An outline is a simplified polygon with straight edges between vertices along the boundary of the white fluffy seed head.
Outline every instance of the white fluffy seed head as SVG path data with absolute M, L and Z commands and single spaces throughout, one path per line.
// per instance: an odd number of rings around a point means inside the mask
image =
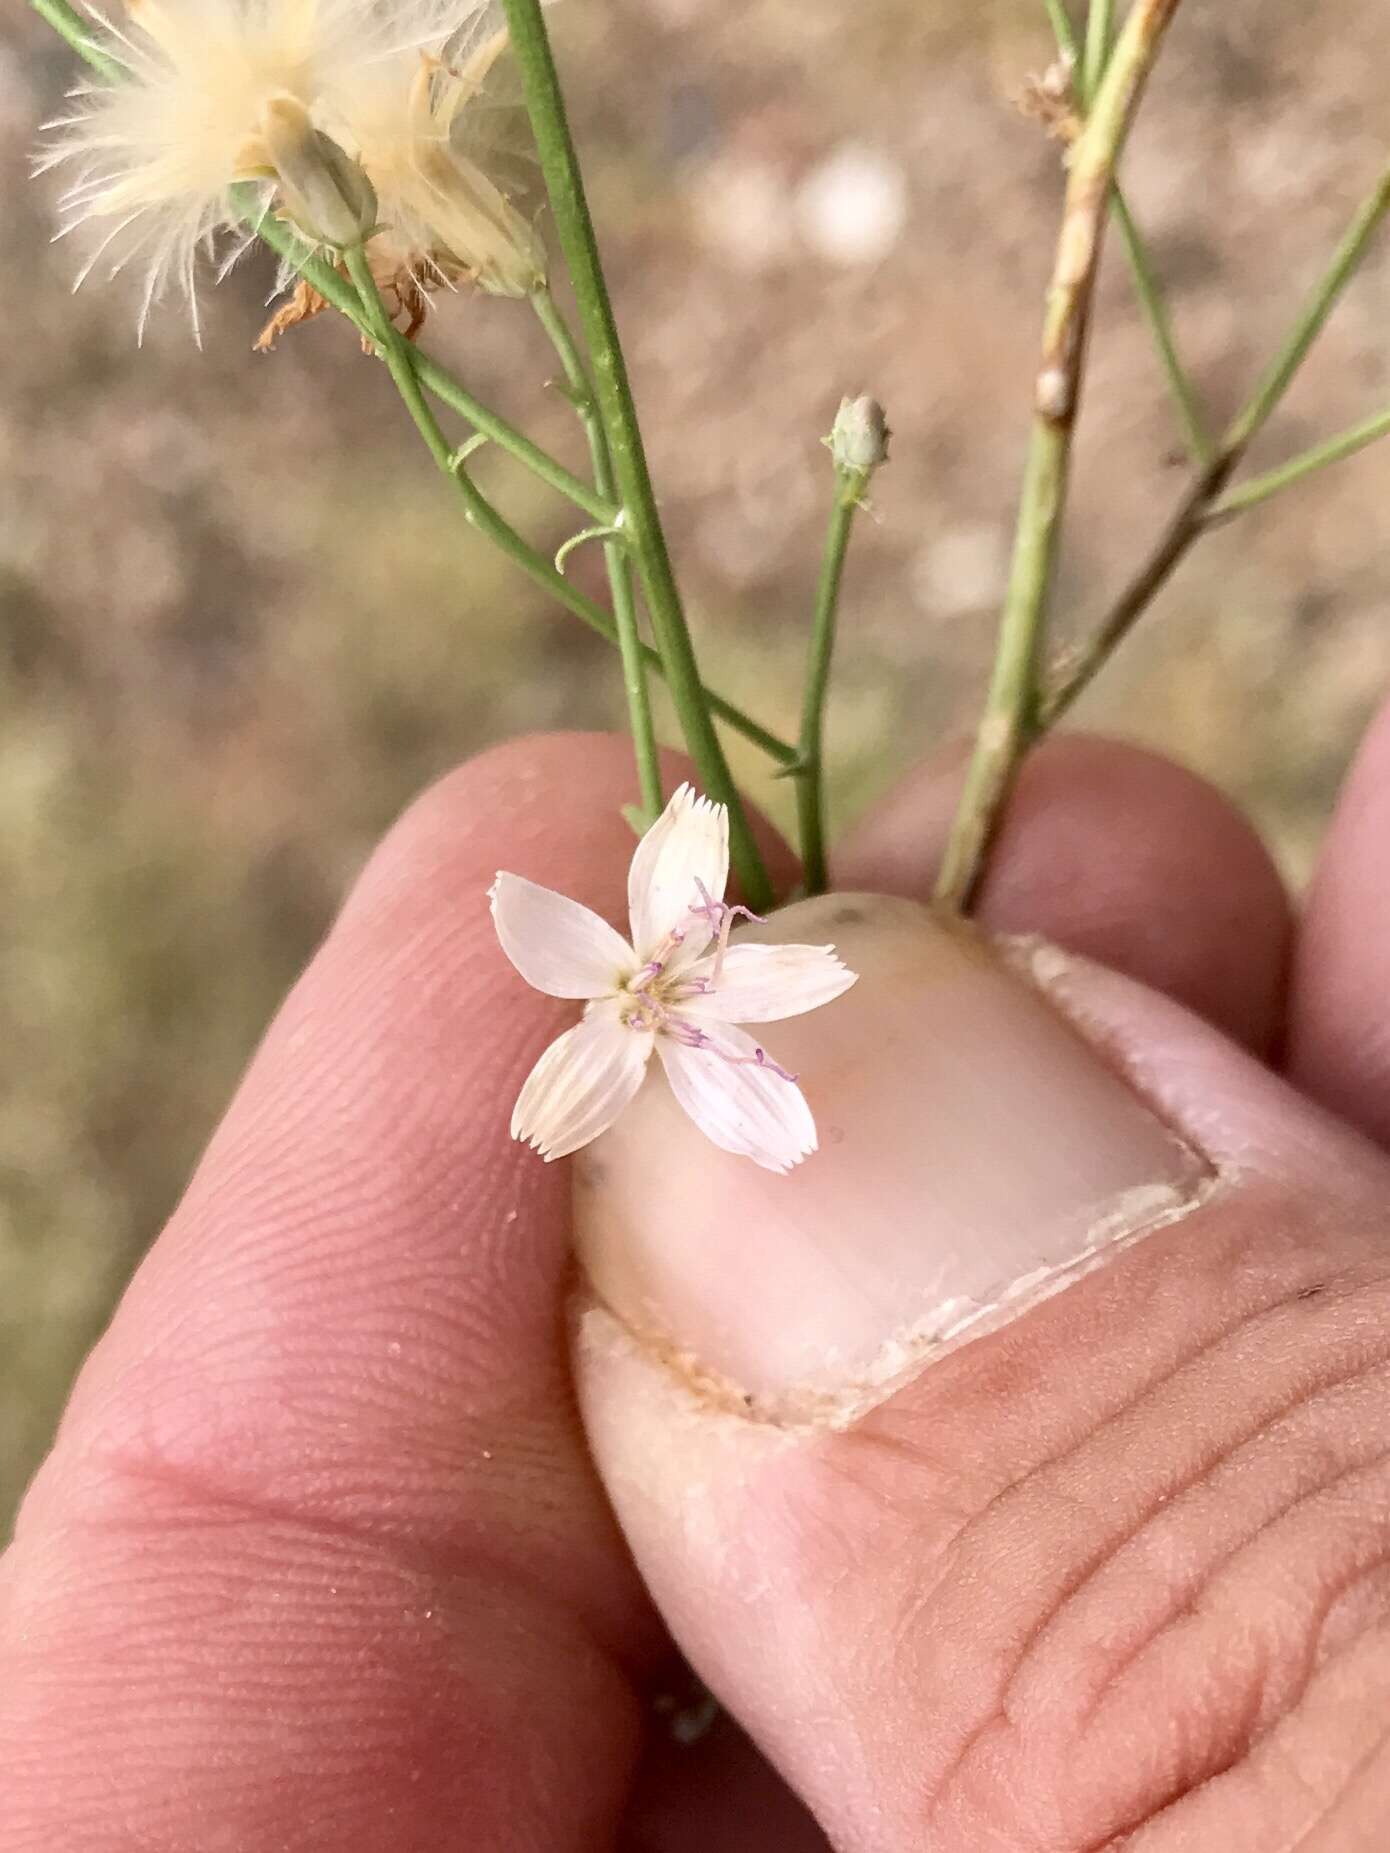
M 545 251 L 524 202 L 534 165 L 528 129 L 509 61 L 499 7 L 482 8 L 465 32 L 454 34 L 437 56 L 420 60 L 406 73 L 384 63 L 360 70 L 344 101 L 343 128 L 377 191 L 383 248 L 390 251 L 398 267 L 424 282 L 464 278 L 493 293 L 522 297 L 545 280 Z
M 176 283 L 195 306 L 196 255 L 243 222 L 231 189 L 244 183 L 259 189 L 262 210 L 284 211 L 313 242 L 341 243 L 346 220 L 332 212 L 333 225 L 304 224 L 305 190 L 276 166 L 274 128 L 288 112 L 301 114 L 320 136 L 329 168 L 338 156 L 361 166 L 382 200 L 377 217 L 391 254 L 373 252 L 375 270 L 477 277 L 490 287 L 525 288 L 538 274 L 540 246 L 498 181 L 469 173 L 460 151 L 470 132 L 462 127 L 470 101 L 486 114 L 483 91 L 505 41 L 497 0 L 129 0 L 121 21 L 92 10 L 102 49 L 123 71 L 124 82 L 80 85 L 68 115 L 56 124 L 41 170 L 64 164 L 73 178 L 61 202 L 63 234 L 81 229 L 94 243 L 78 283 L 102 260 L 111 274 L 137 263 L 146 280 L 139 320 Z

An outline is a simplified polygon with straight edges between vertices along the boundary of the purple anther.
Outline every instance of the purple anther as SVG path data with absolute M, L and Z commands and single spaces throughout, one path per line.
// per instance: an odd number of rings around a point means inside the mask
M 774 1073 L 786 1081 L 794 1084 L 798 1078 L 770 1058 L 762 1047 L 758 1046 L 755 1050 L 753 1061 L 756 1065 Z

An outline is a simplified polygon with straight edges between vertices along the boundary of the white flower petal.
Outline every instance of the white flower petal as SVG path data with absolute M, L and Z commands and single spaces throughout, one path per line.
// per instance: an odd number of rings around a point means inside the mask
M 708 945 L 714 926 L 700 917 L 689 918 L 691 907 L 699 904 L 701 886 L 713 902 L 722 901 L 728 877 L 728 816 L 726 807 L 697 795 L 687 783 L 677 790 L 659 820 L 645 833 L 633 857 L 629 875 L 629 902 L 633 943 L 643 961 L 650 958 L 678 925 L 685 933 L 680 962 L 685 963 Z
M 711 1141 L 725 1151 L 750 1158 L 766 1169 L 784 1173 L 817 1148 L 816 1129 L 808 1104 L 796 1083 L 758 1060 L 759 1043 L 734 1027 L 701 1023 L 704 1046 L 694 1047 L 666 1034 L 657 1038 L 657 1045 L 667 1077 L 679 1103 Z
M 586 1145 L 609 1128 L 640 1088 L 652 1047 L 651 1033 L 629 1028 L 621 1020 L 616 1005 L 602 1005 L 550 1045 L 541 1056 L 521 1090 L 511 1120 L 511 1135 L 538 1150 L 547 1161 L 558 1159 Z
M 575 999 L 592 999 L 612 993 L 638 966 L 632 950 L 614 928 L 582 904 L 521 877 L 499 872 L 490 894 L 493 917 L 502 949 L 527 983 L 550 996 Z
M 830 946 L 744 944 L 731 947 L 725 955 L 717 982 L 708 994 L 690 999 L 681 1009 L 700 1020 L 727 1023 L 760 1023 L 792 1017 L 818 1008 L 844 993 L 856 982 L 857 975 L 846 968 Z M 714 961 L 706 960 L 705 966 L 690 975 L 695 978 L 709 975 Z

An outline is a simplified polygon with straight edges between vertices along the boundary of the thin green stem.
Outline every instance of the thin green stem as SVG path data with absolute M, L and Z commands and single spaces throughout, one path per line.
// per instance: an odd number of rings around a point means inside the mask
M 385 362 L 404 403 L 441 471 L 461 480 L 461 473 L 455 468 L 454 453 L 426 399 L 414 362 L 410 344 L 395 326 L 381 298 L 364 246 L 359 244 L 344 251 L 343 259 L 348 278 L 357 292 L 368 336 Z
M 1224 436 L 1222 448 L 1227 452 L 1242 453 L 1281 402 L 1311 348 L 1359 266 L 1372 239 L 1390 210 L 1390 165 L 1387 166 L 1357 212 L 1334 253 L 1328 267 L 1311 294 L 1282 348 L 1262 377 L 1250 399 Z
M 835 497 L 829 519 L 819 575 L 808 655 L 799 740 L 799 762 L 795 776 L 804 885 L 808 896 L 825 892 L 828 879 L 824 815 L 824 778 L 823 755 L 824 715 L 836 635 L 839 599 L 848 545 L 866 478 L 835 469 Z
M 1086 34 L 1080 78 L 1082 95 L 1089 108 L 1098 92 L 1110 51 L 1113 23 L 1113 0 L 1090 0 L 1087 13 Z
M 1207 464 L 1215 454 L 1212 440 L 1206 428 L 1196 392 L 1180 360 L 1165 299 L 1145 243 L 1122 191 L 1116 186 L 1112 194 L 1112 211 L 1121 235 L 1139 302 L 1158 354 L 1191 457 L 1199 464 Z
M 1148 74 L 1179 0 L 1136 0 L 1099 86 L 1086 123 L 1073 148 L 1054 273 L 1048 295 L 1031 438 L 1025 469 L 1012 566 L 985 709 L 937 884 L 937 901 L 955 908 L 967 906 L 1032 732 L 1051 584 L 1067 495 L 1073 433 L 1080 400 L 1089 316 L 1115 169 Z
M 585 483 L 474 396 L 441 365 L 414 347 L 414 367 L 421 384 L 488 438 L 600 524 L 612 524 L 618 517 L 619 503 Z M 263 196 L 256 186 L 245 185 L 232 188 L 233 202 L 244 223 L 299 276 L 365 334 L 370 332 L 358 296 L 334 265 L 314 252 L 285 222 L 265 210 Z
M 1248 447 L 1279 405 L 1390 210 L 1390 163 L 1363 202 L 1294 323 L 1292 329 L 1247 402 L 1224 433 L 1214 456 L 1191 484 L 1153 551 L 1089 638 L 1065 652 L 1054 667 L 1038 705 L 1037 732 L 1043 732 L 1071 707 L 1136 623 L 1211 522 L 1211 517 Z
M 543 15 L 541 0 L 502 0 L 557 230 L 575 294 L 627 528 L 655 638 L 676 712 L 706 793 L 728 807 L 731 857 L 749 905 L 761 912 L 773 899 L 771 885 L 704 695 L 656 503 L 626 367 Z
M 107 82 L 117 82 L 122 76 L 121 68 L 101 50 L 81 16 L 66 0 L 29 0 L 30 7 L 58 33 L 97 75 Z
M 634 593 L 631 563 L 625 539 L 619 535 L 608 535 L 603 548 L 619 642 L 627 704 L 637 766 L 641 809 L 648 824 L 655 822 L 664 805 L 659 754 L 654 729 Z M 543 287 L 531 296 L 532 307 L 551 341 L 564 372 L 567 390 L 585 431 L 597 490 L 610 501 L 616 498 L 612 464 L 604 429 L 584 362 L 572 334 L 548 287 Z
M 364 280 L 357 286 L 370 291 L 359 305 L 370 338 L 379 349 L 411 415 L 436 462 L 454 484 L 463 502 L 467 520 L 505 553 L 536 584 L 612 645 L 619 641 L 613 616 L 575 587 L 515 531 L 484 496 L 452 452 L 417 381 L 410 383 L 415 349 L 392 327 L 368 268 L 359 260 L 357 270 Z M 797 748 L 766 729 L 734 704 L 710 689 L 703 692 L 712 712 L 782 766 L 794 767 L 798 758 Z M 658 652 L 643 644 L 643 661 L 660 674 L 662 665 Z
M 1202 520 L 1205 526 L 1213 526 L 1249 509 L 1323 469 L 1352 456 L 1390 433 L 1390 410 L 1382 412 L 1299 454 L 1279 465 L 1228 490 L 1207 508 Z
M 1075 63 L 1081 53 L 1075 29 L 1063 0 L 1043 0 L 1059 49 Z

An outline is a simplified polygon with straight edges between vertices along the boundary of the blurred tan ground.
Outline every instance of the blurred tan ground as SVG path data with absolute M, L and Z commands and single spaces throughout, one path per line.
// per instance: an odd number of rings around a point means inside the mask
M 47 1440 L 73 1370 L 178 1189 L 274 1004 L 316 941 L 369 845 L 408 797 L 459 757 L 522 728 L 616 723 L 619 685 L 608 652 L 465 534 L 377 372 L 327 319 L 264 360 L 249 353 L 267 277 L 251 264 L 211 301 L 203 355 L 171 309 L 135 351 L 130 289 L 68 290 L 73 253 L 46 245 L 54 186 L 25 181 L 26 154 L 69 80 L 69 54 L 14 4 L 0 30 L 0 1049 L 0 1525 Z M 879 393 L 897 431 L 895 458 L 855 543 L 832 716 L 836 818 L 850 816 L 909 759 L 968 721 L 979 696 L 1008 545 L 1040 295 L 1056 216 L 1057 154 L 1001 100 L 1047 53 L 1034 0 L 574 0 L 555 16 L 665 510 L 709 672 L 774 723 L 790 728 L 827 482 L 819 440 L 844 389 Z M 1129 187 L 1170 285 L 1183 346 L 1215 410 L 1231 411 L 1384 155 L 1390 112 L 1383 71 L 1389 0 L 1328 12 L 1281 0 L 1188 0 L 1128 166 Z M 1250 804 L 1294 877 L 1304 871 L 1332 790 L 1390 665 L 1386 550 L 1387 446 L 1209 539 L 1089 703 L 1088 721 L 1168 748 Z M 1080 624 L 1133 561 L 1178 489 L 1171 419 L 1118 260 L 1107 268 L 1059 610 Z M 1260 451 L 1267 462 L 1384 402 L 1390 334 L 1390 244 L 1384 243 Z M 577 464 L 580 450 L 528 312 L 511 304 L 451 303 L 427 334 L 480 392 Z M 566 509 L 492 457 L 480 474 L 541 544 L 566 535 Z M 785 816 L 789 794 L 742 758 L 754 795 Z

